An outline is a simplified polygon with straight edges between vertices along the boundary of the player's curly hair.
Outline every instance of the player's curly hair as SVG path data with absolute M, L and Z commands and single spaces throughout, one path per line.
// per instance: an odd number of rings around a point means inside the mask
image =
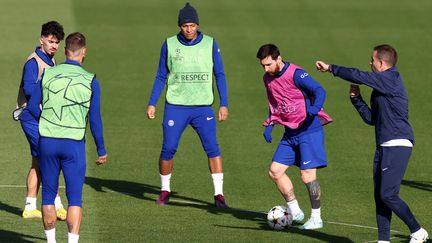
M 41 34 L 41 36 L 48 37 L 46 36 L 53 35 L 60 41 L 64 39 L 65 32 L 64 34 L 63 26 L 61 25 L 56 21 L 50 21 L 42 25 Z

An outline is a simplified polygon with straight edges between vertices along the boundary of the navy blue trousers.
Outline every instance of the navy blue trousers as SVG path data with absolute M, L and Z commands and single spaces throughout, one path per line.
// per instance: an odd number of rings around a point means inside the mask
M 412 150 L 411 147 L 396 146 L 394 147 L 378 147 L 375 154 L 373 170 L 374 180 L 374 195 L 376 207 L 376 217 L 378 229 L 378 240 L 390 241 L 390 226 L 393 211 L 409 228 L 412 233 L 420 229 L 420 226 L 408 206 L 399 196 L 400 186 L 405 173 Z

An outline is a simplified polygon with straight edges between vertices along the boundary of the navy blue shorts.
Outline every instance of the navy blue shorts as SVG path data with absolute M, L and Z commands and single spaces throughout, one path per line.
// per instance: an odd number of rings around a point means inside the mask
M 326 155 L 324 147 L 324 131 L 322 130 L 316 131 L 318 132 L 307 133 L 303 135 L 287 137 L 285 136 L 282 138 L 275 152 L 273 157 L 273 161 L 282 164 L 289 166 L 294 165 L 298 167 L 302 170 L 314 168 L 326 167 L 327 165 Z
M 58 190 L 59 176 L 61 170 L 65 179 L 66 189 L 66 194 L 68 201 L 68 206 L 77 206 L 82 207 L 82 190 L 84 182 L 86 169 L 86 163 L 85 142 L 67 139 L 60 139 L 40 137 L 39 158 L 39 164 L 42 181 L 42 205 L 53 205 Z
M 32 156 L 34 157 L 38 157 L 38 151 L 37 153 L 38 148 L 39 138 L 39 125 L 37 121 L 33 119 L 27 119 L 25 120 L 21 119 L 20 122 L 23 131 L 26 137 L 30 147 L 30 151 Z
M 219 156 L 220 152 L 216 136 L 216 118 L 211 106 L 175 106 L 166 104 L 164 112 L 164 117 L 162 125 L 163 129 L 163 142 L 161 156 L 161 160 L 171 160 L 176 152 L 182 134 L 188 125 L 191 125 L 192 127 L 197 133 L 201 141 L 203 147 L 208 157 L 211 158 Z

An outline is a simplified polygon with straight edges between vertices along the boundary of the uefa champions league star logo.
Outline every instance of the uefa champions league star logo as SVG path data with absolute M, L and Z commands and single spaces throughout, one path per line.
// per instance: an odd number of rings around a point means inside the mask
M 173 58 L 174 60 L 179 61 L 183 61 L 184 57 L 181 55 L 181 50 L 178 48 L 176 48 L 175 51 L 175 56 Z
M 175 124 L 173 120 L 169 120 L 168 122 L 168 126 L 173 127 L 171 126 L 175 126 L 173 125 Z
M 60 74 L 53 77 L 43 85 L 47 88 L 46 99 L 44 96 L 43 104 L 44 110 L 48 111 L 52 111 L 59 121 L 63 120 L 62 119 L 63 110 L 68 107 L 75 106 L 81 106 L 87 109 L 89 109 L 91 93 L 91 87 L 89 87 L 90 82 L 85 82 L 85 80 L 92 80 L 87 77 L 78 73 L 69 73 L 67 74 Z M 89 97 L 88 100 L 80 101 L 75 100 L 74 93 L 76 93 L 76 89 L 83 89 L 79 86 L 84 86 L 84 90 L 88 90 L 89 94 L 87 97 Z

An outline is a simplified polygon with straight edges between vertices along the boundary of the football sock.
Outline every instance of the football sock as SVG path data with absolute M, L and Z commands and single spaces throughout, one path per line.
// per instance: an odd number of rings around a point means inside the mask
M 161 191 L 166 191 L 171 192 L 170 185 L 170 179 L 172 174 L 171 173 L 167 175 L 161 175 L 160 173 L 161 185 Z
M 79 235 L 78 234 L 68 233 L 68 243 L 78 243 L 79 237 Z
M 288 208 L 292 215 L 296 215 L 301 212 L 301 210 L 299 206 L 298 202 L 295 198 L 295 200 L 288 202 L 287 203 Z
M 25 210 L 35 210 L 36 208 L 36 204 L 37 198 L 30 197 L 26 197 Z
M 53 229 L 47 230 L 45 230 L 45 232 L 47 239 L 47 243 L 56 243 L 56 238 L 55 240 L 56 236 L 55 234 L 56 232 L 54 227 Z
M 212 174 L 211 175 L 213 180 L 214 190 L 214 195 L 218 195 L 219 194 L 223 195 L 223 173 L 214 173 Z
M 321 215 L 320 208 L 316 209 L 311 209 L 311 218 L 317 219 L 321 219 Z
M 62 206 L 61 200 L 59 196 L 56 196 L 54 204 L 55 204 L 55 206 L 56 210 L 60 208 L 63 208 L 63 204 Z

